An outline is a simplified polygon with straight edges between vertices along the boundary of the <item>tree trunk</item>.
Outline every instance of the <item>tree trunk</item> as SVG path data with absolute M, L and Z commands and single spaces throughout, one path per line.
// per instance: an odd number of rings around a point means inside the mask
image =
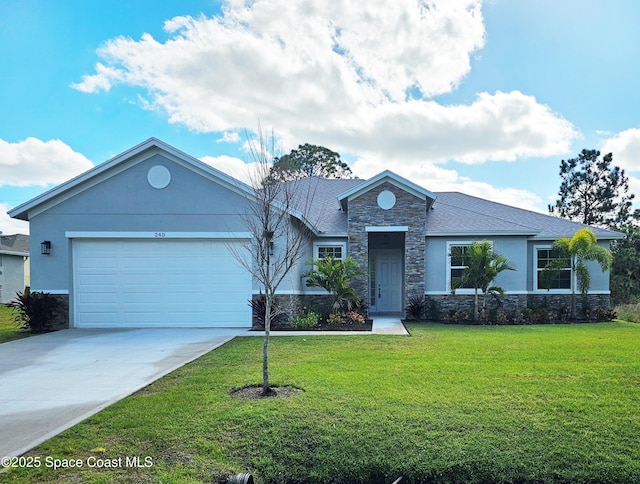
M 577 313 L 575 297 L 575 259 L 575 255 L 571 259 L 571 318 L 573 321 L 577 320 Z
M 477 322 L 479 321 L 479 307 L 478 290 L 476 287 L 474 290 L 474 321 Z
M 270 387 L 269 380 L 268 355 L 271 317 L 272 295 L 266 290 L 265 301 L 266 306 L 265 311 L 265 322 L 264 320 L 265 331 L 263 347 L 263 371 L 262 394 L 264 396 L 268 396 L 272 391 Z

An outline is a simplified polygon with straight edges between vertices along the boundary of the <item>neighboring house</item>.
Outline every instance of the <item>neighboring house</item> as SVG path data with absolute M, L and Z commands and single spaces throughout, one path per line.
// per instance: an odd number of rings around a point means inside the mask
M 252 188 L 157 139 L 152 138 L 85 173 L 9 211 L 10 216 L 31 222 L 32 290 L 51 292 L 69 307 L 70 327 L 223 326 L 247 327 L 252 323 L 248 300 L 258 294 L 261 288 L 234 258 L 252 238 L 244 223 L 252 202 Z M 423 294 L 440 302 L 443 309 L 470 304 L 472 291 L 462 289 L 450 295 L 450 280 L 464 271 L 464 257 L 450 258 L 451 248 L 486 239 L 518 269 L 501 273 L 496 283 L 507 291 L 505 307 L 517 309 L 546 297 L 552 305 L 569 304 L 572 275 L 568 272 L 547 292 L 539 283 L 540 270 L 554 255 L 550 244 L 559 237 L 572 235 L 581 224 L 453 192 L 434 193 L 387 170 L 368 180 L 307 178 L 298 183 L 300 207 L 290 216 L 300 218 L 311 234 L 306 255 L 279 288 L 282 298 L 300 298 L 306 306 L 328 296 L 321 290 L 305 287 L 303 275 L 308 258 L 330 255 L 339 258 L 354 256 L 367 275 L 354 283 L 359 295 L 368 302 L 370 313 L 403 313 L 411 296 Z M 609 306 L 609 274 L 594 266 L 589 297 L 591 306 Z M 605 247 L 623 234 L 594 228 L 600 243 Z M 273 250 L 279 250 L 277 238 Z
M 0 303 L 2 304 L 10 302 L 14 300 L 18 291 L 23 292 L 26 286 L 29 286 L 29 235 L 15 234 L 13 235 L 0 235 Z

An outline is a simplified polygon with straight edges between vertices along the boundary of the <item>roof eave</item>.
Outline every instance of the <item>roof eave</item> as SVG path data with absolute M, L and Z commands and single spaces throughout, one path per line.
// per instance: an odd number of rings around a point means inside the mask
M 610 234 L 596 234 L 598 241 L 613 240 L 619 240 L 625 238 L 625 234 L 618 232 L 610 231 Z M 568 237 L 567 232 L 562 234 L 541 234 L 532 238 L 538 240 L 556 240 L 560 238 Z M 590 228 L 594 229 L 588 226 L 584 226 Z
M 30 212 L 88 182 L 92 179 L 109 171 L 121 163 L 141 155 L 146 152 L 155 148 L 167 153 L 175 158 L 183 161 L 211 176 L 215 177 L 220 183 L 235 191 L 251 196 L 253 189 L 244 183 L 160 140 L 152 137 L 143 142 L 67 181 L 53 188 L 34 198 L 15 207 L 7 212 L 12 218 L 28 221 Z
M 534 237 L 540 232 L 530 231 L 506 230 L 502 231 L 498 230 L 489 230 L 467 231 L 431 231 L 427 230 L 425 236 L 440 237 L 450 236 L 461 237 L 475 237 L 498 236 L 513 236 Z
M 0 254 L 5 255 L 20 256 L 24 257 L 25 256 L 29 256 L 29 252 L 27 251 L 22 251 L 8 250 L 0 249 Z

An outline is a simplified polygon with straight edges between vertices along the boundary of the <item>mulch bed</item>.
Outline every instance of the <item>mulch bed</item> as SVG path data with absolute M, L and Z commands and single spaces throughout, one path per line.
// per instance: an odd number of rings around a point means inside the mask
M 249 385 L 244 387 L 233 390 L 229 393 L 232 397 L 252 400 L 266 398 L 286 398 L 298 395 L 304 392 L 303 389 L 292 386 L 272 386 L 270 387 L 272 391 L 269 395 L 262 395 L 262 385 Z
M 305 329 L 299 329 L 287 326 L 274 325 L 271 330 L 272 332 L 283 331 L 306 331 L 310 332 L 325 331 L 372 331 L 372 320 L 367 320 L 363 323 L 347 323 L 335 325 L 331 325 L 321 321 L 316 327 Z M 257 329 L 259 331 L 263 331 L 261 329 Z

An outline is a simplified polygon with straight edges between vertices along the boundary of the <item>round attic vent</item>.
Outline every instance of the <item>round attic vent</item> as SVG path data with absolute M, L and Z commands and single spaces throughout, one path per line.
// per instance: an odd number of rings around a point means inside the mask
M 164 166 L 160 165 L 155 165 L 149 169 L 147 177 L 149 184 L 154 188 L 158 189 L 162 189 L 168 186 L 171 180 L 171 174 L 169 170 Z
M 396 197 L 392 192 L 388 190 L 384 190 L 378 195 L 377 200 L 379 207 L 385 210 L 391 209 L 395 205 L 396 201 Z

